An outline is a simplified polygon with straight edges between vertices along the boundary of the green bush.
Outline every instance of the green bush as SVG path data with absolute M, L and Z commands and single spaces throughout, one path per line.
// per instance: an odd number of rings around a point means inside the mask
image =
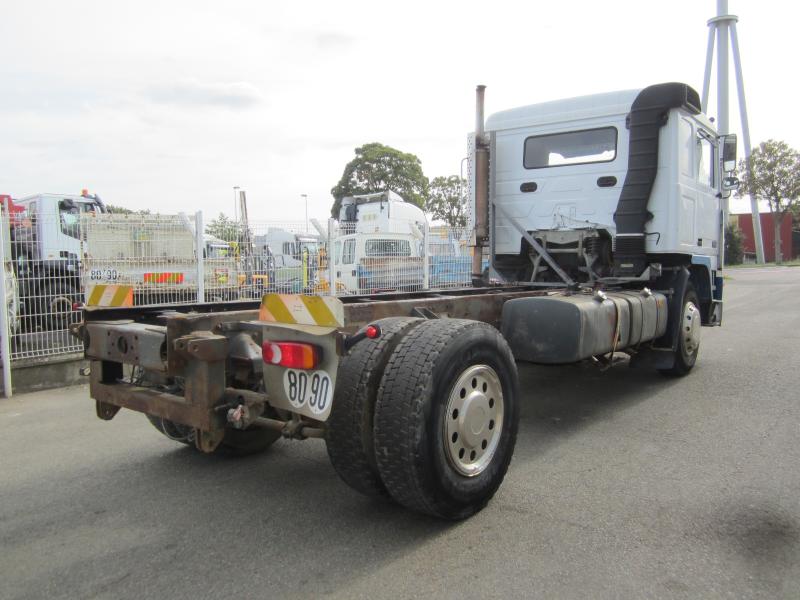
M 743 236 L 739 228 L 729 225 L 725 229 L 725 264 L 732 265 L 742 264 L 744 256 Z

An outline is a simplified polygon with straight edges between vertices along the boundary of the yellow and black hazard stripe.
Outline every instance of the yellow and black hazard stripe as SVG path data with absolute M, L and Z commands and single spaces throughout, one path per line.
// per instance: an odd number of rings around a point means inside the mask
M 86 303 L 88 306 L 111 307 L 133 307 L 133 287 L 126 285 L 118 285 L 96 284 L 89 289 Z
M 343 305 L 338 298 L 322 296 L 282 294 L 267 294 L 262 299 L 259 316 L 260 321 L 273 322 L 287 324 L 314 325 L 332 327 L 340 327 L 344 325 Z

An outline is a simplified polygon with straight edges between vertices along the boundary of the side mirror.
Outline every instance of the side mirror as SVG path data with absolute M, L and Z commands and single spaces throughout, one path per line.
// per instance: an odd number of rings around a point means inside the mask
M 736 170 L 737 150 L 737 138 L 736 134 L 728 134 L 721 137 L 722 155 L 722 162 L 723 172 L 727 173 Z M 727 188 L 731 190 L 736 188 Z

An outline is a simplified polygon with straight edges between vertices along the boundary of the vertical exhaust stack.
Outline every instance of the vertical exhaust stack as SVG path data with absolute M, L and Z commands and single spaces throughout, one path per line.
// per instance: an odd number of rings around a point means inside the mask
M 489 147 L 485 138 L 484 123 L 484 99 L 485 85 L 478 85 L 476 89 L 475 163 L 474 220 L 472 268 L 472 284 L 477 287 L 484 285 L 482 263 L 483 248 L 487 245 L 489 233 L 488 228 L 489 206 Z

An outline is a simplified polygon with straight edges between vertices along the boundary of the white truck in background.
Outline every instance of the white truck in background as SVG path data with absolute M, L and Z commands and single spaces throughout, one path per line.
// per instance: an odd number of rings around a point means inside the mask
M 281 437 L 296 439 L 323 438 L 333 467 L 345 483 L 363 494 L 390 499 L 412 510 L 450 520 L 463 519 L 484 508 L 502 483 L 514 452 L 521 406 L 516 362 L 567 364 L 585 361 L 605 369 L 620 365 L 621 353 L 630 356 L 629 366 L 657 370 L 668 376 L 686 376 L 698 361 L 702 327 L 722 324 L 722 201 L 735 187 L 736 136 L 719 134 L 701 111 L 699 94 L 685 83 L 664 83 L 638 90 L 563 100 L 505 111 L 483 119 L 483 85 L 477 89 L 476 131 L 470 135 L 469 174 L 472 235 L 472 285 L 457 289 L 341 297 L 267 294 L 260 302 L 228 304 L 211 308 L 181 306 L 119 309 L 86 309 L 80 331 L 91 366 L 91 393 L 99 418 L 109 420 L 123 407 L 143 412 L 163 435 L 207 453 L 225 450 L 237 453 L 261 452 Z M 483 265 L 483 248 L 489 249 L 488 269 Z M 136 374 L 125 379 L 126 366 Z
M 343 198 L 331 245 L 333 249 L 330 276 L 335 283 L 336 293 L 357 294 L 398 291 L 419 291 L 425 286 L 425 240 L 428 229 L 427 219 L 423 211 L 417 206 L 404 201 L 398 194 L 390 190 L 382 192 L 352 196 Z
M 15 215 L 11 225 L 11 246 L 19 287 L 22 309 L 28 323 L 28 329 L 62 329 L 79 314 L 72 307 L 81 301 L 82 291 L 80 275 L 81 253 L 81 234 L 80 225 L 82 217 L 106 214 L 106 207 L 97 195 L 91 195 L 85 190 L 79 195 L 45 193 L 28 196 L 13 202 L 25 211 Z
M 285 293 L 297 293 L 314 290 L 319 284 L 319 274 L 325 259 L 321 254 L 320 240 L 318 236 L 307 233 L 297 233 L 271 226 L 267 232 L 253 236 L 253 254 L 262 266 L 263 289 Z
M 357 233 L 386 233 L 405 234 L 421 236 L 428 224 L 426 216 L 420 207 L 406 201 L 394 191 L 387 191 L 346 197 L 342 198 L 338 221 L 338 235 L 345 235 Z

